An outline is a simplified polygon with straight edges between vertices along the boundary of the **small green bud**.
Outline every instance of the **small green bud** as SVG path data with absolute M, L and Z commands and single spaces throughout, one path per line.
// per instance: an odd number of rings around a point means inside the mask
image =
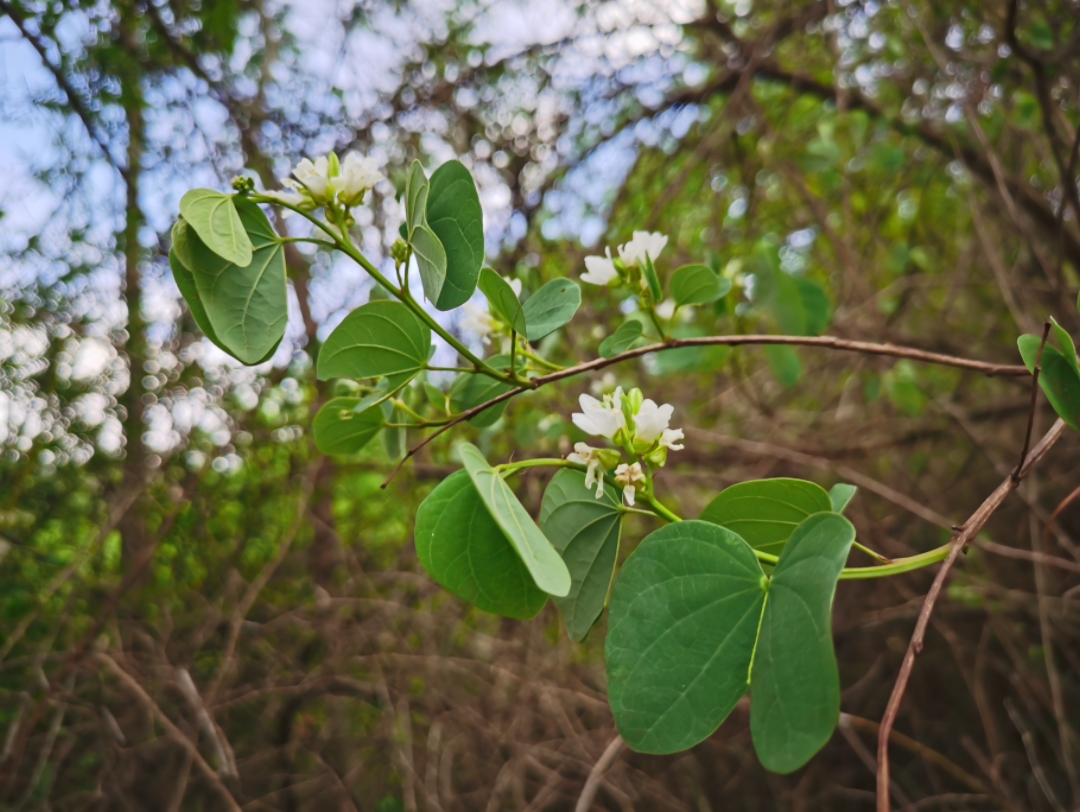
M 625 417 L 628 432 L 633 434 L 635 425 L 634 421 L 634 417 L 640 409 L 644 400 L 643 392 L 640 389 L 635 387 L 623 396 L 621 403 L 622 410 Z
M 597 456 L 604 469 L 610 471 L 615 469 L 622 461 L 622 457 L 619 451 L 614 449 L 598 449 Z
M 658 468 L 663 467 L 666 463 L 668 449 L 664 446 L 659 446 L 644 456 L 644 458 L 647 463 Z M 636 447 L 639 441 L 635 441 Z
M 390 250 L 390 254 L 395 263 L 399 265 L 407 261 L 409 252 L 409 246 L 405 241 L 399 238 L 393 244 Z
M 252 178 L 244 176 L 238 176 L 232 180 L 232 188 L 237 192 L 241 194 L 247 194 L 253 191 L 255 187 L 254 181 Z
M 328 161 L 328 177 L 332 178 L 337 177 L 340 173 L 340 163 L 337 155 L 333 151 L 327 155 Z

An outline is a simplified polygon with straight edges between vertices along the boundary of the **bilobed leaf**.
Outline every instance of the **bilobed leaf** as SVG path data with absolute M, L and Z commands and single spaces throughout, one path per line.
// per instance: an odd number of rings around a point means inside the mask
M 384 425 L 384 412 L 379 406 L 370 407 L 362 411 L 357 411 L 357 407 L 363 405 L 360 398 L 335 398 L 326 403 L 320 410 L 313 421 L 313 432 L 317 448 L 324 454 L 349 454 L 357 452 L 370 442 Z
M 764 349 L 770 370 L 777 381 L 786 388 L 794 387 L 801 380 L 803 369 L 798 353 L 793 347 L 785 345 L 767 345 Z
M 765 576 L 748 544 L 731 530 L 701 521 L 685 521 L 669 525 L 649 535 L 623 565 L 612 591 L 606 649 L 609 700 L 619 731 L 630 747 L 642 753 L 670 754 L 693 746 L 712 734 L 747 690 L 751 660 L 765 597 Z
M 624 322 L 609 336 L 602 341 L 599 347 L 599 354 L 605 358 L 612 358 L 628 350 L 642 334 L 643 330 L 641 322 L 633 318 Z
M 485 267 L 480 273 L 479 282 L 479 287 L 488 300 L 489 306 L 493 314 L 497 315 L 514 329 L 518 334 L 525 335 L 527 331 L 526 317 L 517 295 L 509 283 L 493 270 Z
M 676 270 L 672 276 L 670 283 L 670 292 L 677 305 L 698 305 L 712 303 L 728 293 L 732 286 L 730 280 L 721 277 L 709 267 L 702 265 L 685 265 Z
M 779 553 L 798 525 L 812 514 L 833 511 L 829 495 L 816 483 L 790 478 L 773 478 L 738 483 L 727 488 L 711 501 L 701 513 L 701 520 L 726 527 L 736 533 L 754 548 L 774 555 Z
M 481 452 L 473 445 L 464 442 L 459 449 L 464 466 L 491 516 L 506 535 L 528 570 L 537 586 L 544 592 L 557 597 L 565 597 L 570 592 L 571 576 L 564 562 L 550 542 L 541 532 L 513 492 L 498 473 L 489 465 Z
M 1055 411 L 1072 429 L 1080 431 L 1080 378 L 1064 356 L 1052 345 L 1046 344 L 1041 357 L 1039 383 L 1048 400 Z M 1041 338 L 1033 335 L 1023 335 L 1017 341 L 1026 367 L 1033 373 Z
M 204 244 L 190 220 L 185 250 L 190 253 L 192 263 L 189 267 L 206 314 L 221 347 L 245 364 L 258 364 L 281 342 L 288 320 L 288 299 L 283 245 L 258 205 L 239 198 L 234 203 L 230 198 L 230 206 L 234 206 L 252 249 L 246 264 L 240 265 L 224 258 Z
M 539 525 L 541 530 L 561 555 L 571 575 L 571 587 L 568 595 L 554 599 L 561 612 L 571 640 L 583 640 L 602 612 L 610 586 L 618 553 L 621 528 L 620 492 L 610 485 L 599 499 L 585 484 L 585 474 L 574 470 L 560 470 L 552 479 L 544 492 Z
M 447 257 L 443 245 L 431 228 L 425 223 L 421 222 L 414 227 L 411 233 L 410 242 L 417 262 L 425 297 L 429 302 L 436 303 L 447 278 Z
M 837 582 L 855 537 L 855 529 L 847 520 L 835 513 L 820 513 L 807 518 L 792 534 L 771 577 L 751 672 L 751 733 L 761 765 L 776 773 L 789 773 L 803 766 L 830 738 L 840 716 L 840 683 L 831 630 L 831 610 Z
M 233 195 L 228 195 L 207 189 L 194 189 L 183 195 L 180 204 L 180 214 L 195 232 L 204 245 L 219 257 L 238 266 L 244 267 L 251 263 L 254 249 L 253 243 L 242 221 Z
M 407 177 L 405 191 L 406 215 L 406 226 L 405 239 L 410 239 L 416 227 L 426 222 L 426 205 L 430 188 L 429 182 L 419 161 L 414 160 Z
M 430 187 L 426 205 L 427 223 L 445 250 L 446 262 L 445 282 L 437 299 L 431 299 L 438 310 L 445 311 L 458 307 L 470 299 L 476 287 L 485 252 L 482 210 L 474 181 L 466 166 L 453 159 L 439 167 L 430 178 Z
M 479 373 L 461 373 L 453 382 L 448 393 L 452 412 L 459 413 L 484 403 L 512 389 L 512 385 L 501 382 Z M 483 429 L 493 424 L 501 417 L 510 399 L 503 401 L 476 415 L 468 421 L 470 425 Z M 509 369 L 510 362 L 509 356 L 500 355 L 487 359 L 489 366 L 500 371 Z
M 856 494 L 858 490 L 857 486 L 845 483 L 837 483 L 830 489 L 829 494 L 833 512 L 840 514 L 844 511 Z
M 546 603 L 548 596 L 536 586 L 527 568 L 484 504 L 467 471 L 457 471 L 441 482 L 424 501 L 417 512 L 415 538 L 418 557 L 428 574 L 447 590 L 483 610 L 507 617 L 523 620 L 534 618 Z
M 431 340 L 431 329 L 405 305 L 400 302 L 381 300 L 368 303 L 353 311 L 329 336 L 320 351 L 318 361 L 318 379 L 323 380 L 339 377 L 359 379 L 379 377 L 387 377 L 389 391 L 394 391 L 424 368 L 427 362 Z
M 571 321 L 581 304 L 581 292 L 577 284 L 569 279 L 555 279 L 546 284 L 526 301 L 522 308 L 526 327 L 526 336 L 529 341 L 538 341 Z

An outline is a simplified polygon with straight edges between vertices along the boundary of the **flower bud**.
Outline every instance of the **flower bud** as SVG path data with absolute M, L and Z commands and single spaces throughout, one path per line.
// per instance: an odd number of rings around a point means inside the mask
M 396 264 L 400 265 L 407 261 L 409 250 L 407 243 L 403 239 L 398 238 L 391 247 L 390 251 L 390 255 Z

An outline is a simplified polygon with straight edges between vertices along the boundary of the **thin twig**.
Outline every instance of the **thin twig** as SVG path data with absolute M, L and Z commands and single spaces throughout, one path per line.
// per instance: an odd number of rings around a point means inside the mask
M 1066 429 L 1065 422 L 1059 418 L 1027 456 L 1023 468 L 1006 478 L 969 518 L 962 530 L 952 541 L 952 549 L 939 571 L 926 597 L 881 723 L 878 743 L 877 812 L 890 812 L 889 788 L 890 778 L 888 755 L 889 740 L 917 655 L 922 651 L 931 615 L 946 580 L 959 555 L 978 534 L 989 519 L 1016 488 L 1020 479 L 1047 453 L 1060 438 Z
M 749 334 L 745 335 L 712 336 L 680 339 L 670 338 L 666 342 L 633 349 L 610 358 L 600 358 L 532 379 L 532 386 L 519 386 L 462 412 L 454 419 L 432 433 L 408 451 L 381 486 L 385 489 L 408 460 L 424 447 L 446 431 L 488 409 L 526 391 L 532 391 L 550 383 L 608 367 L 631 359 L 669 350 L 699 346 L 721 346 L 778 345 L 815 347 L 874 355 L 901 358 L 974 371 L 990 376 L 1022 377 L 1030 374 L 1024 365 L 997 364 L 887 343 L 878 343 L 843 339 L 833 336 L 793 336 Z
M 1047 320 L 1044 325 L 1041 341 L 1037 354 L 1032 375 L 1031 402 L 1024 444 L 1018 463 L 1012 474 L 1014 481 L 1018 482 L 1020 471 L 1023 467 L 1029 449 L 1036 411 L 1038 391 L 1038 382 L 1041 369 L 1041 359 L 1049 334 L 1051 323 Z
M 592 768 L 580 794 L 574 812 L 587 812 L 590 808 L 605 774 L 625 747 L 625 743 L 621 735 L 617 734 L 610 742 Z
M 168 737 L 186 751 L 209 783 L 219 793 L 227 808 L 235 812 L 240 812 L 241 808 L 229 790 L 218 775 L 205 760 L 191 741 L 181 732 L 137 681 L 129 674 L 111 657 L 104 653 L 100 653 L 95 657 L 116 676 L 165 730 Z

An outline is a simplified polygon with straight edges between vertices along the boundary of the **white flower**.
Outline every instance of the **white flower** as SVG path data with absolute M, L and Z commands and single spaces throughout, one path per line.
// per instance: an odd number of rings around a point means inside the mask
M 320 157 L 314 163 L 306 158 L 301 160 L 293 170 L 293 175 L 304 187 L 316 202 L 325 203 L 332 197 L 332 188 L 329 173 L 330 169 L 328 158 Z
M 682 429 L 673 429 L 665 428 L 660 436 L 659 443 L 661 446 L 674 451 L 683 450 L 684 444 L 676 444 L 676 441 L 684 439 L 684 434 Z
M 567 456 L 567 460 L 573 463 L 587 466 L 585 485 L 587 489 L 592 489 L 594 482 L 597 484 L 596 499 L 602 498 L 604 487 L 604 478 L 602 469 L 598 476 L 597 472 L 601 467 L 600 449 L 595 449 L 584 443 L 579 442 L 575 444 L 573 452 Z
M 376 159 L 369 157 L 362 157 L 356 152 L 350 152 L 345 157 L 341 165 L 341 171 L 339 177 L 335 180 L 334 185 L 338 190 L 341 202 L 349 206 L 358 205 L 362 200 L 367 190 L 372 188 L 385 177 L 379 170 Z
M 579 402 L 583 412 L 572 414 L 572 421 L 579 428 L 592 436 L 600 436 L 610 439 L 621 429 L 627 426 L 621 406 L 622 392 L 621 387 L 616 389 L 614 395 L 605 395 L 602 402 L 587 394 L 580 394 Z
M 651 399 L 645 399 L 634 418 L 636 430 L 635 438 L 646 443 L 651 443 L 661 437 L 668 428 L 674 408 L 670 403 L 659 406 Z
M 667 299 L 656 305 L 655 311 L 657 316 L 665 320 L 670 320 L 674 314 L 676 309 L 676 302 L 672 299 Z
M 636 266 L 644 262 L 646 253 L 654 262 L 669 240 L 662 233 L 652 233 L 641 231 L 635 231 L 631 240 L 618 248 L 619 256 L 627 266 Z
M 310 202 L 310 199 L 290 188 L 280 190 L 266 190 L 261 193 L 263 196 L 297 208 L 305 209 Z M 295 212 L 288 208 L 283 215 L 287 218 Z
M 581 275 L 580 279 L 584 282 L 600 286 L 605 286 L 619 277 L 618 272 L 611 257 L 610 248 L 606 248 L 606 257 L 592 256 L 584 258 L 587 272 Z
M 461 323 L 462 329 L 474 332 L 482 339 L 485 344 L 491 343 L 488 336 L 498 328 L 498 323 L 488 310 L 469 300 L 463 306 L 465 316 Z
M 635 502 L 636 486 L 639 483 L 643 483 L 646 479 L 641 467 L 640 463 L 636 462 L 630 465 L 624 463 L 619 465 L 615 471 L 615 479 L 617 483 L 623 486 L 623 496 L 628 506 L 634 506 Z

